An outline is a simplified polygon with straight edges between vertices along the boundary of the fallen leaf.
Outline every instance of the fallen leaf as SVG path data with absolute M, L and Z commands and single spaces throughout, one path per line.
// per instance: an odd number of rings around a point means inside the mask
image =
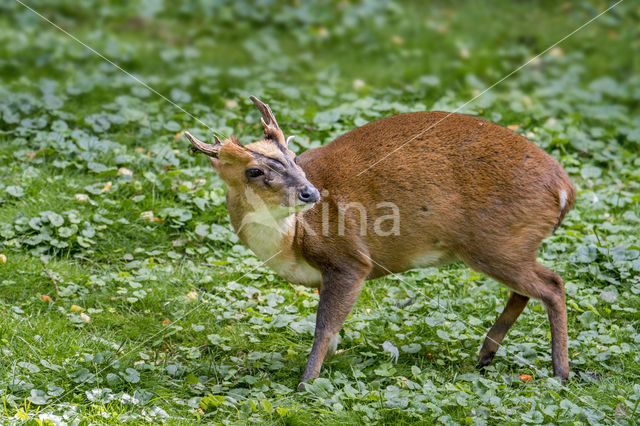
M 397 44 L 395 45 L 400 45 L 404 44 L 404 38 L 398 35 L 393 35 L 391 38 L 392 43 Z
M 559 58 L 563 56 L 564 56 L 564 52 L 561 48 L 555 47 L 550 52 L 551 56 L 552 56 L 555 58 Z
M 533 377 L 530 375 L 526 374 L 522 374 L 520 377 L 521 381 L 525 382 L 526 381 L 533 381 Z
M 197 301 L 198 299 L 198 293 L 195 291 L 191 291 L 187 293 L 187 299 L 191 301 Z
M 41 298 L 43 301 L 48 303 L 53 302 L 53 300 L 50 296 L 43 294 L 42 293 Z
M 0 254 L 0 263 L 5 264 L 7 263 L 7 259 L 8 260 L 6 255 L 4 254 Z
M 78 202 L 83 203 L 85 203 L 89 201 L 89 196 L 86 194 L 75 194 L 75 198 Z
M 402 388 L 406 387 L 407 385 L 408 380 L 407 378 L 403 376 L 404 377 L 400 377 L 398 381 L 397 380 L 396 385 Z
M 118 169 L 118 173 L 119 175 L 128 176 L 133 176 L 133 172 L 129 169 L 123 167 Z
M 70 311 L 73 313 L 80 313 L 85 311 L 86 309 L 80 306 L 73 304 L 72 306 L 71 304 Z
M 80 313 L 80 317 L 85 323 L 89 324 L 91 320 L 90 316 L 83 312 Z
M 153 221 L 155 217 L 153 211 L 145 211 L 140 214 L 140 216 L 143 220 L 152 221 Z
M 109 192 L 112 187 L 112 182 L 110 181 L 106 183 L 102 189 L 102 192 Z

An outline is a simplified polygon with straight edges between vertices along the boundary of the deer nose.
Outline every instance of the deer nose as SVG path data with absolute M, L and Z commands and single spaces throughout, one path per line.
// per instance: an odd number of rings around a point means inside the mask
M 298 199 L 306 203 L 314 203 L 320 200 L 320 196 L 319 192 L 314 186 L 308 185 L 299 190 L 298 195 Z

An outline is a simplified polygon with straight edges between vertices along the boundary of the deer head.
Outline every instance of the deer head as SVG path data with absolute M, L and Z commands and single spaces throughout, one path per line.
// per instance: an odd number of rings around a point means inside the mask
M 287 148 L 290 138 L 286 139 L 269 106 L 252 96 L 250 98 L 262 114 L 261 121 L 264 131 L 264 138 L 244 146 L 234 136 L 222 142 L 215 136 L 215 144 L 208 144 L 200 141 L 188 132 L 184 134 L 191 143 L 193 152 L 201 152 L 209 156 L 212 165 L 229 189 L 229 196 L 244 205 L 245 212 L 254 212 L 265 209 L 273 218 L 283 218 L 295 212 L 311 208 L 320 198 L 319 192 L 307 179 L 304 172 L 296 163 L 296 154 Z M 260 199 L 260 204 L 250 201 Z

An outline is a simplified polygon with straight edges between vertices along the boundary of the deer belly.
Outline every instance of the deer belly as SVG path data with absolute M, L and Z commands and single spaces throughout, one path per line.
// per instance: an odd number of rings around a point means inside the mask
M 427 252 L 419 254 L 412 259 L 412 268 L 425 268 L 439 265 L 448 261 L 449 256 L 448 252 L 441 250 L 432 250 Z

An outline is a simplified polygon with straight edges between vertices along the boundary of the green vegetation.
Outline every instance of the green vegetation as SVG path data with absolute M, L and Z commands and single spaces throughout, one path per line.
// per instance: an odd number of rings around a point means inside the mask
M 579 188 L 578 204 L 540 251 L 540 259 L 566 279 L 572 376 L 566 388 L 551 378 L 550 335 L 543 306 L 531 302 L 486 372 L 473 368 L 482 339 L 506 301 L 507 289 L 461 265 L 414 271 L 368 283 L 342 332 L 338 355 L 326 362 L 321 377 L 303 392 L 295 392 L 311 343 L 317 297 L 312 290 L 290 285 L 264 268 L 231 231 L 224 201 L 224 188 L 204 158 L 191 156 L 180 133 L 188 128 L 207 141 L 213 136 L 204 125 L 109 64 L 13 0 L 0 6 L 0 422 L 112 424 L 219 422 L 275 424 L 409 422 L 465 424 L 530 423 L 635 424 L 640 416 L 640 27 L 639 2 L 627 0 L 463 108 L 463 112 L 480 115 L 525 135 L 561 162 Z M 318 146 L 355 127 L 384 116 L 409 111 L 455 109 L 614 3 L 603 1 L 393 2 L 381 0 L 308 2 L 302 1 L 120 1 L 26 0 L 27 4 L 157 90 L 221 135 L 235 134 L 245 143 L 260 136 L 258 116 L 247 97 L 252 93 L 270 104 L 286 134 L 297 134 L 296 151 Z M 397 347 L 397 363 L 388 355 Z

